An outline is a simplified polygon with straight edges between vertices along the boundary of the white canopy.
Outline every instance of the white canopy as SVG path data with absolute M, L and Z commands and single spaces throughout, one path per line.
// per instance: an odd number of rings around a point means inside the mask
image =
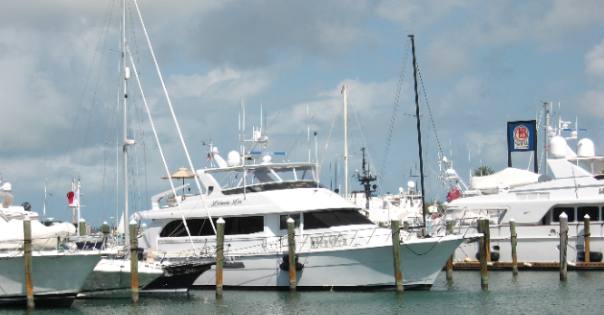
M 480 191 L 491 190 L 498 190 L 504 188 L 509 188 L 527 184 L 536 183 L 540 175 L 530 171 L 509 167 L 493 174 L 484 176 L 473 176 L 471 179 L 471 189 L 482 190 Z

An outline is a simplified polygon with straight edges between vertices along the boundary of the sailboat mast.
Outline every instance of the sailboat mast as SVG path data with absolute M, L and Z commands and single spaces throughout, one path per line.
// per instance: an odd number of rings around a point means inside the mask
M 123 84 L 122 88 L 123 122 L 123 145 L 122 149 L 123 167 L 123 180 L 124 200 L 123 221 L 125 240 L 125 244 L 129 244 L 128 226 L 129 222 L 129 206 L 128 177 L 128 147 L 129 143 L 127 131 L 128 130 L 127 119 L 127 88 L 128 70 L 126 64 L 126 26 L 126 0 L 122 0 L 122 25 L 121 56 L 122 74 Z
M 349 158 L 348 149 L 348 94 L 346 85 L 344 84 L 341 91 L 343 95 L 344 115 L 344 198 L 348 197 L 349 190 L 348 175 L 348 162 Z
M 422 211 L 423 227 L 426 228 L 426 214 L 425 199 L 424 197 L 425 193 L 423 163 L 422 145 L 420 116 L 419 101 L 418 89 L 417 78 L 417 65 L 415 49 L 414 36 L 412 33 L 409 37 L 411 41 L 412 51 L 413 64 L 414 84 L 415 102 L 416 108 L 416 122 L 417 130 L 418 146 L 420 173 Z

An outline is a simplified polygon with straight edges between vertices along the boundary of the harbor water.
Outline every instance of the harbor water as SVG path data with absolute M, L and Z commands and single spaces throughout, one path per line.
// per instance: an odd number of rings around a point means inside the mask
M 195 290 L 187 294 L 165 295 L 153 297 L 143 297 L 138 305 L 132 305 L 129 298 L 87 299 L 76 300 L 70 309 L 37 309 L 33 313 L 40 314 L 233 314 L 448 314 L 601 314 L 604 307 L 604 272 L 569 272 L 568 282 L 560 282 L 558 272 L 522 272 L 515 279 L 510 272 L 498 271 L 489 273 L 489 291 L 481 291 L 479 272 L 462 271 L 454 273 L 454 283 L 448 285 L 442 272 L 431 291 L 407 291 L 402 294 L 397 294 L 393 291 L 348 292 L 326 291 L 302 292 L 291 293 L 287 291 L 251 291 L 225 290 L 223 300 L 217 301 L 212 290 Z M 0 310 L 0 314 L 22 314 L 22 310 L 5 310 Z

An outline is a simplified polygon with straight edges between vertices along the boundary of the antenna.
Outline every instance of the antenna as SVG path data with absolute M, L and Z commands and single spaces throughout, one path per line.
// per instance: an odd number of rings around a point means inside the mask
M 318 154 L 318 132 L 316 131 L 315 130 L 313 134 L 314 136 L 314 142 L 315 158 L 316 170 L 317 176 L 316 174 L 317 180 L 317 187 L 319 187 L 320 183 L 320 167 Z
M 47 184 L 47 180 L 45 177 L 44 184 L 44 192 L 43 209 L 43 217 L 46 217 L 46 213 L 47 197 L 47 189 L 46 182 Z
M 309 107 L 310 106 L 306 105 L 306 117 L 307 135 L 307 141 L 308 159 L 309 164 L 311 161 L 311 146 L 310 141 L 311 143 L 310 136 L 310 127 L 309 120 L 310 122 L 309 113 Z
M 362 169 L 360 173 L 357 171 L 356 177 L 359 182 L 364 188 L 365 200 L 366 201 L 365 208 L 369 210 L 370 199 L 372 195 L 377 187 L 377 185 L 372 185 L 371 183 L 377 180 L 377 177 L 370 172 L 369 164 L 366 160 L 366 148 L 361 148 L 362 156 Z

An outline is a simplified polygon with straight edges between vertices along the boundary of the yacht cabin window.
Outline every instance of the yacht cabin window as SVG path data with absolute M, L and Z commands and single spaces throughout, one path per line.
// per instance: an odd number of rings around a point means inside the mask
M 250 216 L 248 217 L 228 217 L 224 218 L 225 222 L 225 235 L 236 235 L 257 233 L 264 231 L 264 216 Z M 209 221 L 207 219 L 197 218 L 186 219 L 187 226 L 190 232 L 191 236 L 213 236 L 214 232 Z M 164 226 L 164 227 L 160 233 L 160 237 L 188 237 L 187 232 L 182 220 L 174 220 Z M 217 218 L 212 218 L 215 225 Z
M 246 186 L 246 192 L 255 192 L 280 189 L 303 188 L 317 187 L 317 183 L 315 171 L 315 166 L 310 164 L 270 164 L 266 165 L 254 165 L 250 166 L 224 169 L 218 169 L 207 171 L 219 184 L 224 194 L 236 194 L 243 193 L 243 187 Z
M 598 221 L 600 220 L 599 211 L 599 207 L 597 206 L 583 206 L 577 208 L 577 219 L 578 221 L 582 221 L 585 215 L 589 215 L 590 219 L 593 221 Z
M 552 212 L 553 216 L 552 221 L 555 222 L 559 222 L 559 217 L 562 213 L 563 211 L 568 217 L 568 222 L 574 222 L 575 220 L 575 208 L 573 207 L 555 207 Z
M 303 213 L 304 219 L 304 230 L 326 228 L 335 226 L 369 224 L 373 224 L 370 220 L 359 212 L 357 209 L 333 209 L 329 210 L 325 210 L 308 212 Z

